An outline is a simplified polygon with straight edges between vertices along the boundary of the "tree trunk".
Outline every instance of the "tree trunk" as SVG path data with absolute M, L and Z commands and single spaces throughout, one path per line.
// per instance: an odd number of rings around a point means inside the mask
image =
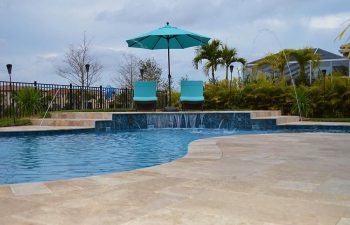
M 212 68 L 212 81 L 215 85 L 216 82 L 215 81 L 215 73 L 214 66 L 210 67 Z
M 299 84 L 301 84 L 306 85 L 307 83 L 307 78 L 305 72 L 305 65 L 300 65 L 300 69 L 299 80 Z
M 226 81 L 228 81 L 228 72 L 229 66 L 226 66 Z

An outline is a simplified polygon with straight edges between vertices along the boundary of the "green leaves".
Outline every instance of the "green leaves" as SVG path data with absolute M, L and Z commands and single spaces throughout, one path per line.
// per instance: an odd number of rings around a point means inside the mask
M 246 84 L 242 87 L 235 79 L 231 84 L 225 80 L 215 83 L 217 84 L 206 83 L 204 91 L 205 101 L 204 108 L 214 110 L 246 110 L 250 109 L 255 110 L 281 110 L 284 115 L 299 115 L 299 110 L 298 103 L 299 101 L 300 110 L 303 117 L 350 117 L 350 84 L 347 78 L 333 76 L 332 78 L 328 77 L 324 86 L 322 78 L 314 82 L 312 86 L 299 85 L 295 93 L 292 85 L 286 83 L 283 79 L 279 81 L 274 81 L 263 75 L 259 75 L 256 82 Z
M 41 93 L 37 89 L 30 87 L 29 88 L 25 88 L 20 90 L 16 93 L 15 100 L 18 105 L 20 112 L 27 116 L 30 116 L 40 112 L 42 107 L 41 106 Z
M 196 49 L 196 55 L 193 60 L 193 64 L 197 70 L 199 65 L 203 60 L 207 60 L 203 68 L 206 75 L 209 75 L 209 71 L 211 70 L 211 77 L 210 79 L 211 83 L 216 83 L 215 72 L 217 70 L 217 66 L 220 65 L 224 66 L 226 70 L 226 79 L 228 82 L 228 70 L 230 65 L 235 62 L 239 62 L 245 65 L 246 59 L 237 57 L 237 52 L 235 48 L 230 48 L 226 45 L 223 45 L 220 40 L 213 39 L 210 43 L 203 45 Z
M 196 51 L 196 55 L 193 61 L 194 66 L 198 69 L 198 64 L 205 60 L 207 61 L 204 66 L 204 70 L 207 75 L 209 75 L 209 71 L 211 68 L 212 76 L 212 81 L 215 82 L 215 72 L 217 68 L 217 67 L 220 63 L 221 52 L 220 47 L 222 42 L 216 39 L 215 39 L 210 42 L 210 43 L 200 46 Z
M 300 68 L 298 80 L 298 83 L 304 85 L 308 84 L 307 79 L 307 77 L 305 73 L 305 67 L 307 63 L 311 63 L 313 68 L 317 67 L 319 65 L 320 55 L 316 53 L 315 49 L 311 48 L 304 48 L 302 49 L 292 49 L 288 50 L 290 56 L 295 58 L 295 59 L 298 63 Z
M 301 87 L 296 88 L 295 92 L 292 92 L 293 100 L 291 111 L 293 114 L 298 115 L 300 109 L 301 116 L 304 117 L 309 117 L 312 113 L 312 103 L 309 90 L 303 86 L 299 86 Z

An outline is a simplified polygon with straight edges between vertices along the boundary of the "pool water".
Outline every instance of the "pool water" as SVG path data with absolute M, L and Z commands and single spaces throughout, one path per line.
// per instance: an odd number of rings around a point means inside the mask
M 126 171 L 156 165 L 174 160 L 184 156 L 187 152 L 187 147 L 190 142 L 197 139 L 217 136 L 265 133 L 268 131 L 235 131 L 204 129 L 148 129 L 146 130 L 116 132 L 86 132 L 74 134 L 35 135 L 8 137 L 0 137 L 0 184 L 8 184 L 24 182 L 45 181 L 80 177 L 120 171 Z

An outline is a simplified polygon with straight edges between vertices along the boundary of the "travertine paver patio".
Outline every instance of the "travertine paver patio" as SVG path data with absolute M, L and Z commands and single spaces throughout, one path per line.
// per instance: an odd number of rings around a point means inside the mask
M 269 225 L 306 224 L 350 225 L 350 134 L 304 133 L 294 133 L 292 134 L 271 134 L 215 138 L 195 141 L 190 145 L 189 154 L 184 158 L 168 164 L 128 172 L 61 181 L 26 184 L 6 185 L 0 186 L 0 225 L 15 224 L 125 224 L 131 225 L 138 224 L 152 225 L 185 224 L 261 224 Z

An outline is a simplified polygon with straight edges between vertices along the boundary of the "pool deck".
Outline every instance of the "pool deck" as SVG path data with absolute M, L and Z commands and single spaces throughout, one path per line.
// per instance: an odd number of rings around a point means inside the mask
M 60 181 L 6 185 L 0 186 L 0 224 L 36 224 L 40 225 L 69 224 L 112 224 L 135 225 L 205 224 L 286 225 L 305 224 L 350 225 L 350 134 L 340 133 L 280 133 L 271 134 L 224 137 L 198 140 L 190 144 L 188 154 L 183 158 L 167 164 L 127 172 Z

